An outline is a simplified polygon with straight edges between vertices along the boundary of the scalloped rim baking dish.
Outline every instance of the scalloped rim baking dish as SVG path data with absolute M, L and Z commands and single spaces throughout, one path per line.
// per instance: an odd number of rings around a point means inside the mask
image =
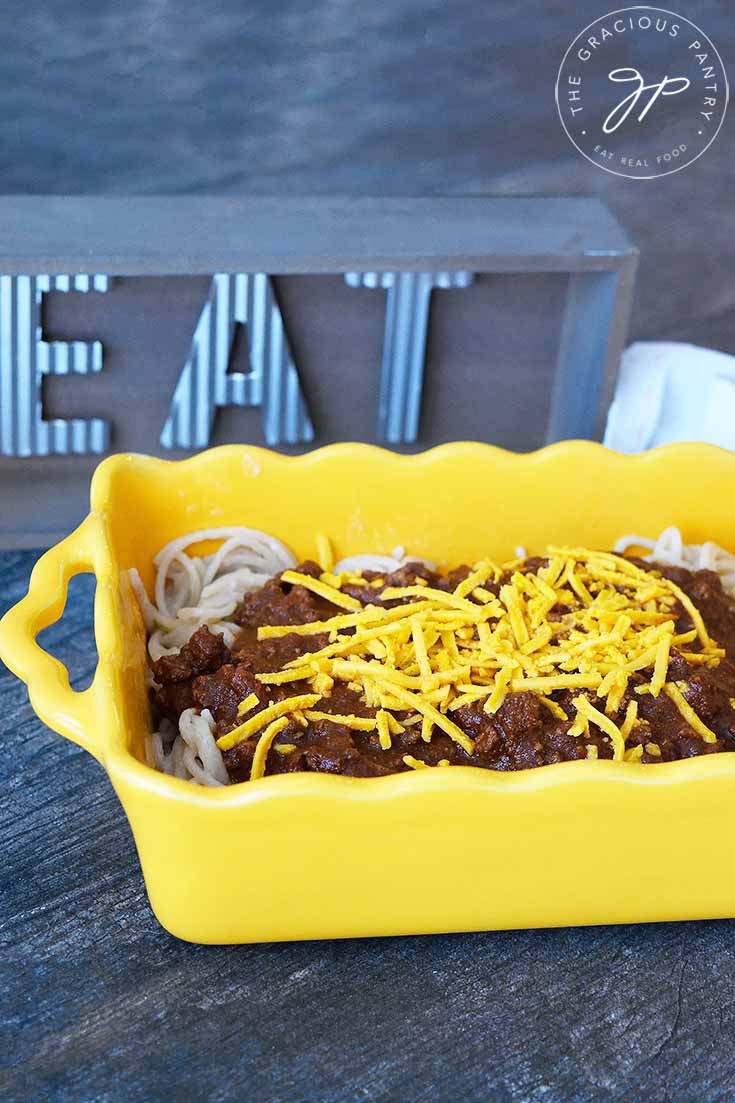
M 676 523 L 690 542 L 710 539 L 735 548 L 735 455 L 706 445 L 674 445 L 639 456 L 620 456 L 592 443 L 568 442 L 521 456 L 480 444 L 452 444 L 409 457 L 360 444 L 337 445 L 293 458 L 244 445 L 215 449 L 179 463 L 120 454 L 102 462 L 93 477 L 90 514 L 73 534 L 43 555 L 33 570 L 27 595 L 0 622 L 0 657 L 28 686 L 32 705 L 44 722 L 91 752 L 106 769 L 132 826 L 152 907 L 164 927 L 185 940 L 219 943 L 735 916 L 735 852 L 730 835 L 735 792 L 735 753 L 652 766 L 584 760 L 506 775 L 462 766 L 365 780 L 312 774 L 278 776 L 219 790 L 206 789 L 156 773 L 141 761 L 149 715 L 144 683 L 145 632 L 126 572 L 135 565 L 150 585 L 154 552 L 174 536 L 214 525 L 243 524 L 273 532 L 300 557 L 314 556 L 317 531 L 329 533 L 340 556 L 404 544 L 410 551 L 451 565 L 489 555 L 509 558 L 519 542 L 534 552 L 555 541 L 609 547 L 622 532 L 654 533 Z M 86 570 L 96 573 L 95 626 L 99 663 L 92 686 L 79 694 L 70 690 L 67 670 L 34 642 L 38 632 L 62 616 L 69 578 Z

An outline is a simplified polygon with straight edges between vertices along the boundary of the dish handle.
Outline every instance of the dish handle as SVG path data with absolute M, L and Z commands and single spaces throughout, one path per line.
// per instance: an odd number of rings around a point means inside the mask
M 89 515 L 74 532 L 42 555 L 33 568 L 27 594 L 0 620 L 0 657 L 14 674 L 27 684 L 31 706 L 48 726 L 84 748 L 99 760 L 101 748 L 97 739 L 98 717 L 95 702 L 95 687 L 99 674 L 99 666 L 90 688 L 77 692 L 70 687 L 68 670 L 62 663 L 43 649 L 36 641 L 37 634 L 60 619 L 65 609 L 69 579 L 80 573 L 94 571 L 92 519 Z

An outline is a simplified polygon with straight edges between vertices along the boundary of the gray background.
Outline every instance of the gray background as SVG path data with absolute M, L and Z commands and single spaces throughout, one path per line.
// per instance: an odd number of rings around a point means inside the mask
M 730 1101 L 735 1094 L 733 933 L 730 923 L 516 933 L 246 948 L 195 948 L 174 941 L 158 929 L 146 905 L 131 838 L 109 786 L 93 761 L 34 720 L 22 685 L 0 671 L 4 780 L 2 957 L 4 1098 L 60 1101 L 192 1099 L 267 1101 L 441 1100 L 514 1101 Z M 596 195 L 605 199 L 643 251 L 632 330 L 635 337 L 687 339 L 735 352 L 732 113 L 715 144 L 693 167 L 661 181 L 637 182 L 609 176 L 585 162 L 569 144 L 556 118 L 552 86 L 559 59 L 579 28 L 613 4 L 504 2 L 278 3 L 73 0 L 51 4 L 2 3 L 0 188 L 4 193 L 518 194 Z M 94 666 L 87 584 L 49 642 L 78 676 L 88 679 Z M 715 39 L 727 64 L 735 54 L 732 4 L 702 0 L 684 11 Z M 0 606 L 20 598 L 35 554 L 27 552 L 1 556 Z M 523 396 L 539 375 L 516 372 L 519 398 L 502 430 L 507 444 L 524 439 Z M 538 289 L 517 284 L 508 297 L 526 314 L 538 309 Z M 515 369 L 510 359 L 502 365 L 507 387 Z
M 609 175 L 583 160 L 562 132 L 554 101 L 555 72 L 568 45 L 585 24 L 614 7 L 613 0 L 539 3 L 528 0 L 401 0 L 370 4 L 329 0 L 216 0 L 140 0 L 25 4 L 4 0 L 0 62 L 3 110 L 0 114 L 0 191 L 20 194 L 149 193 L 417 195 L 468 194 L 519 195 L 595 195 L 605 200 L 643 251 L 631 333 L 636 337 L 696 340 L 735 353 L 735 229 L 731 198 L 735 189 L 732 110 L 712 148 L 687 170 L 656 181 L 633 181 Z M 735 47 L 735 21 L 729 0 L 697 0 L 681 10 L 712 37 L 728 67 Z

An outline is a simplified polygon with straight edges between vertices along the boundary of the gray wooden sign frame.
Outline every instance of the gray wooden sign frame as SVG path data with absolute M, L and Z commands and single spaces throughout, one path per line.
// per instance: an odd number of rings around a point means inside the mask
M 286 277 L 341 275 L 351 287 L 398 288 L 406 280 L 412 294 L 410 310 L 427 313 L 431 288 L 466 287 L 476 275 L 507 273 L 568 273 L 546 440 L 599 437 L 626 336 L 638 252 L 606 207 L 596 199 L 518 199 L 467 197 L 361 199 L 320 197 L 299 199 L 187 197 L 6 197 L 0 200 L 0 277 L 27 278 L 28 302 L 36 302 L 39 320 L 42 291 L 106 290 L 110 278 L 219 276 L 248 281 L 247 273 Z M 79 519 L 94 456 L 6 454 L 0 457 L 0 546 L 47 543 Z M 426 319 L 414 343 L 414 363 L 401 368 L 414 401 L 392 408 L 385 344 L 376 440 L 422 444 L 418 423 Z M 47 453 L 109 451 L 104 421 L 98 419 L 41 423 L 41 442 Z M 38 344 L 47 373 L 99 371 L 102 363 L 99 341 Z M 175 421 L 167 424 L 168 448 L 190 448 L 206 440 L 206 421 L 198 442 Z M 314 434 L 304 408 L 301 435 L 280 436 L 278 417 L 271 418 L 273 441 L 307 444 Z M 260 405 L 248 376 L 240 375 L 240 399 L 227 397 L 218 404 Z M 238 379 L 227 379 L 226 395 L 237 392 Z M 148 450 L 161 453 L 160 441 L 154 437 Z

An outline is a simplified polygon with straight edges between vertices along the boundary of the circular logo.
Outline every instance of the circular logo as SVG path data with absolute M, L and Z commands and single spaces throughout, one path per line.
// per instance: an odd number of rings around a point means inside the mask
M 650 179 L 679 171 L 702 155 L 717 136 L 725 115 L 730 91 L 721 57 L 709 37 L 689 20 L 673 12 L 649 6 L 636 6 L 616 10 L 595 20 L 575 38 L 563 58 L 556 80 L 556 101 L 562 125 L 577 150 L 596 166 L 610 173 L 635 179 Z

